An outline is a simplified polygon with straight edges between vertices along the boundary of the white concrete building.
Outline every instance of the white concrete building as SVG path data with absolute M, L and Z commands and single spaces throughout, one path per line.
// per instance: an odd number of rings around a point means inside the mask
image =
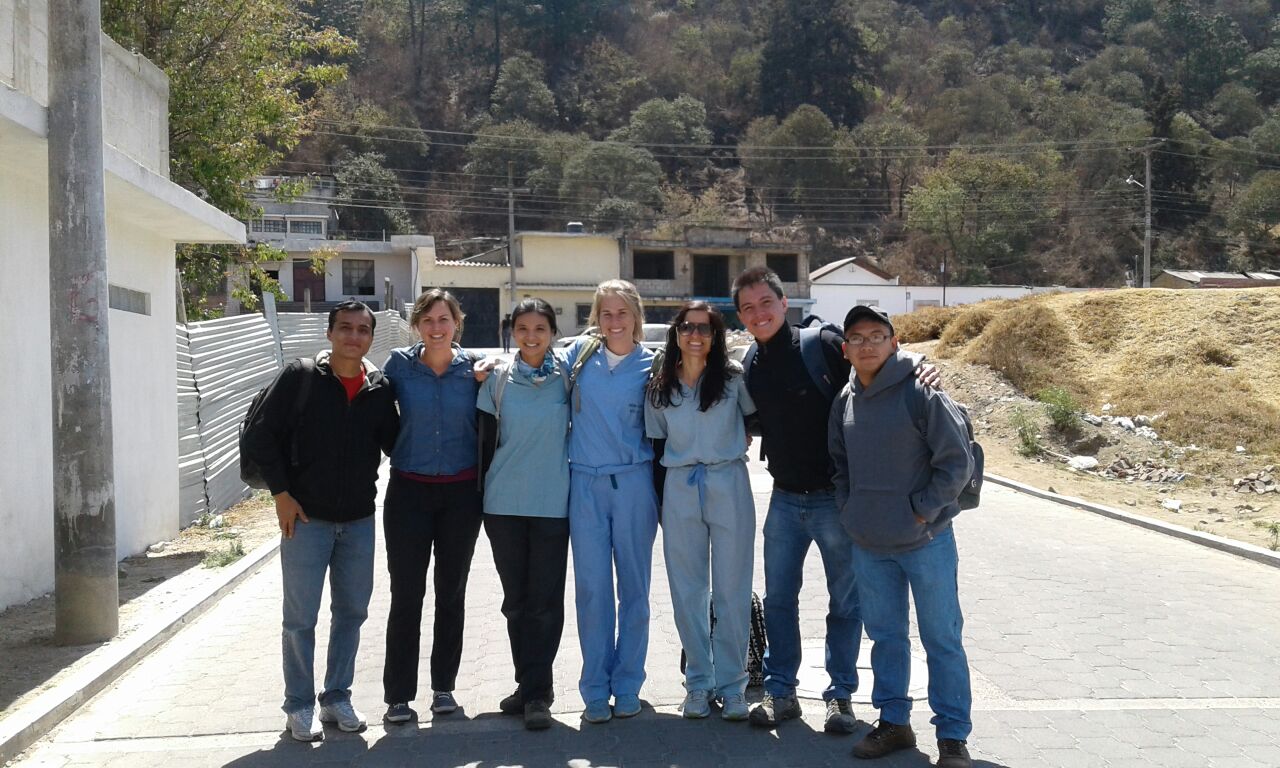
M 1061 287 L 1008 286 L 1002 285 L 959 286 L 953 285 L 944 288 L 940 285 L 920 286 L 900 285 L 899 279 L 860 259 L 851 258 L 838 261 L 813 271 L 810 275 L 815 314 L 838 325 L 851 307 L 861 304 L 880 307 L 892 315 L 904 314 L 926 306 L 953 306 L 997 298 L 1015 299 L 1034 294 L 1074 290 Z
M 104 146 L 110 304 L 107 309 L 111 343 L 112 405 L 118 556 L 125 557 L 178 532 L 177 414 L 175 337 L 176 295 L 174 248 L 176 242 L 244 242 L 244 227 L 168 180 L 168 83 L 165 75 L 148 61 L 103 38 Z M 53 503 L 47 130 L 48 112 L 47 5 L 41 0 L 0 0 L 0 239 L 0 318 L 6 331 L 0 335 L 0 358 L 9 364 L 0 409 L 0 609 L 45 593 L 53 587 L 54 521 Z

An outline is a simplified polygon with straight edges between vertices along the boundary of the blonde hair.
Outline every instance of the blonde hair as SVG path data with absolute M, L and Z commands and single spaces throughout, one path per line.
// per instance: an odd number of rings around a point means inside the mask
M 444 302 L 455 322 L 456 328 L 454 342 L 461 338 L 465 316 L 457 299 L 449 291 L 439 288 L 434 288 L 422 293 L 413 305 L 409 319 L 410 325 L 416 327 L 423 315 L 427 312 L 438 302 Z
M 598 328 L 600 324 L 599 315 L 602 300 L 606 296 L 616 296 L 622 299 L 635 317 L 635 322 L 633 330 L 633 341 L 639 343 L 643 341 L 644 310 L 642 300 L 635 285 L 630 282 L 619 279 L 611 279 L 600 283 L 595 292 L 588 320 L 588 325 Z

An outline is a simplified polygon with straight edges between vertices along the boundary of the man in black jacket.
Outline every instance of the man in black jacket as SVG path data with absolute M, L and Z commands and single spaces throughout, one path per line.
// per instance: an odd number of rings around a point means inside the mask
M 382 453 L 391 453 L 398 430 L 398 416 L 390 383 L 365 357 L 372 343 L 376 317 L 361 301 L 346 301 L 329 312 L 327 336 L 332 348 L 311 361 L 294 361 L 274 380 L 255 419 L 246 426 L 245 447 L 248 457 L 258 464 L 273 496 L 282 536 L 280 555 L 283 578 L 283 662 L 287 727 L 293 738 L 304 741 L 323 740 L 322 722 L 336 723 L 342 731 L 355 732 L 365 727 L 365 718 L 352 706 L 350 690 L 361 629 L 373 588 L 376 484 Z M 326 675 L 317 718 L 313 667 L 316 625 L 326 574 L 330 574 L 332 611 Z

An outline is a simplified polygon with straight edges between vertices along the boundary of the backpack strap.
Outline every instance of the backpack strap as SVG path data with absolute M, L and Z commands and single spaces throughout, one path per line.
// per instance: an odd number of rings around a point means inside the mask
M 753 341 L 748 348 L 741 363 L 743 370 L 742 376 L 745 384 L 749 385 L 749 379 L 751 370 L 755 359 L 759 350 L 759 342 Z
M 576 387 L 577 380 L 585 366 L 602 345 L 602 337 L 597 334 L 587 331 L 585 340 L 582 345 L 572 367 L 568 372 L 566 379 L 567 390 L 572 396 L 571 403 L 574 412 L 581 412 L 581 399 Z
M 823 352 L 821 334 L 823 330 L 822 326 L 798 329 L 800 352 L 808 374 L 825 399 L 831 399 L 835 392 L 834 384 L 826 358 Z M 744 358 L 744 369 L 747 362 Z
M 291 444 L 290 455 L 292 465 L 297 466 L 299 462 L 299 452 L 297 436 L 297 427 L 301 423 L 306 404 L 309 397 L 312 381 L 314 377 L 316 367 L 314 358 L 299 358 L 302 374 L 294 405 L 290 430 L 290 440 Z
M 495 421 L 500 425 L 501 403 L 505 388 L 511 377 L 511 364 L 503 362 L 499 362 L 495 366 L 492 374 L 495 378 L 493 390 L 494 412 Z

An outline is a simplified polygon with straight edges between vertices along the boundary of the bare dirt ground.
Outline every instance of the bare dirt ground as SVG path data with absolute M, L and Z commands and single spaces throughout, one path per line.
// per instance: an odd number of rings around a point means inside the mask
M 1244 542 L 1275 549 L 1278 541 L 1270 526 L 1280 521 L 1280 492 L 1236 491 L 1235 481 L 1251 474 L 1269 477 L 1280 462 L 1277 457 L 1206 448 L 1192 449 L 1142 435 L 1106 420 L 1100 425 L 1083 423 L 1073 436 L 1062 435 L 1051 425 L 1043 404 L 1032 400 L 1013 387 L 1004 376 L 987 367 L 932 355 L 936 342 L 905 345 L 926 354 L 942 372 L 944 390 L 969 407 L 978 440 L 985 450 L 987 471 L 1038 487 Z M 1014 420 L 1018 410 L 1034 418 L 1040 445 L 1048 451 L 1032 458 L 1021 454 Z M 1064 458 L 1088 454 L 1099 461 L 1095 470 L 1076 471 L 1069 468 Z M 1109 477 L 1101 471 L 1114 466 L 1119 473 L 1127 472 L 1118 460 L 1138 469 L 1133 477 Z M 1159 434 L 1160 418 L 1151 422 L 1151 430 Z M 1113 417 L 1141 415 L 1107 412 Z
M 121 641 L 173 603 L 217 575 L 218 570 L 239 558 L 229 552 L 237 545 L 243 555 L 279 534 L 271 500 L 263 494 L 233 507 L 217 519 L 202 520 L 181 532 L 174 540 L 161 543 L 121 563 L 119 584 L 120 612 L 120 632 L 116 642 Z M 0 612 L 0 702 L 0 718 L 76 672 L 85 662 L 88 655 L 105 644 L 65 647 L 54 644 L 55 604 L 51 594 Z

